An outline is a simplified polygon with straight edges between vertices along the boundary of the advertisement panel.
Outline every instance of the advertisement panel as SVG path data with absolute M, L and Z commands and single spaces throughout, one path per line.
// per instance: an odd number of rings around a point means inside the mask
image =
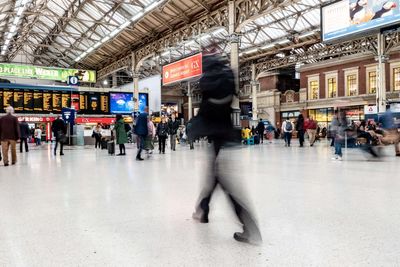
M 61 68 L 45 67 L 36 66 L 4 63 L 0 63 L 0 76 L 14 77 L 23 78 L 32 78 L 45 80 L 62 81 L 67 81 L 69 76 L 77 76 L 81 82 L 85 82 L 96 83 L 96 72 L 92 70 L 66 69 Z
M 139 97 L 138 102 L 139 102 L 138 106 L 139 110 L 137 110 L 141 113 L 145 112 L 145 108 L 148 107 L 148 94 L 146 93 L 139 93 Z
M 115 114 L 119 113 L 120 114 L 129 114 L 133 112 L 134 106 L 133 97 L 133 93 L 123 93 L 117 92 L 119 93 L 114 93 L 110 92 L 110 112 Z
M 177 82 L 186 80 L 200 76 L 202 73 L 202 54 L 201 53 L 194 55 L 175 62 L 162 67 L 162 81 L 163 85 L 171 84 Z
M 322 30 L 322 41 L 331 41 L 336 39 L 348 37 L 351 35 L 358 34 L 363 32 L 376 30 L 380 28 L 398 23 L 400 20 L 400 13 L 399 0 L 386 1 L 380 0 L 342 0 L 323 6 L 321 10 Z

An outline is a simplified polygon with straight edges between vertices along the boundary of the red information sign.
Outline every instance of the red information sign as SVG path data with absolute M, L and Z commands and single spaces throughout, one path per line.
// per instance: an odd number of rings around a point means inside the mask
M 79 117 L 77 118 L 76 119 L 76 123 L 80 124 L 89 123 L 99 123 L 108 124 L 112 124 L 115 122 L 115 118 L 103 117 Z
M 167 65 L 163 67 L 163 78 L 162 76 L 163 85 L 166 85 L 185 80 L 199 76 L 202 74 L 202 54 L 200 53 L 178 61 Z

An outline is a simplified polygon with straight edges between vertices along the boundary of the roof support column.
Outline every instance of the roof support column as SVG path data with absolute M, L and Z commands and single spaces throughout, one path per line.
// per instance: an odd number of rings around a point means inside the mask
M 252 94 L 252 120 L 257 120 L 258 118 L 258 112 L 257 95 L 257 86 L 258 84 L 256 78 L 256 68 L 255 64 L 252 64 L 252 78 L 251 82 Z
M 387 58 L 385 54 L 385 37 L 382 33 L 378 33 L 378 51 L 377 62 L 378 60 L 377 71 L 378 77 L 376 97 L 378 110 L 378 114 L 386 111 L 386 100 L 387 102 L 386 95 L 386 89 L 385 68 L 385 62 Z
M 230 38 L 231 54 L 230 53 L 231 67 L 234 75 L 235 83 L 235 90 L 237 95 L 239 92 L 239 36 L 236 32 L 236 25 L 235 20 L 236 22 L 235 2 L 231 0 L 228 2 L 229 20 L 229 34 Z M 240 128 L 241 125 L 240 120 L 240 115 L 239 98 L 234 96 L 232 103 L 233 114 L 232 115 L 233 126 Z
M 138 104 L 139 106 L 139 76 L 138 69 L 136 66 L 137 62 L 136 61 L 135 53 L 133 52 L 132 51 L 131 58 L 132 62 L 131 63 L 133 80 L 134 89 L 133 87 L 134 103 L 134 111 L 138 111 L 139 107 Z

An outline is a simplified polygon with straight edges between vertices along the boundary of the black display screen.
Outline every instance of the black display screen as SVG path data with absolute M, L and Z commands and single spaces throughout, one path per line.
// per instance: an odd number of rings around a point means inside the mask
M 43 91 L 43 111 L 46 112 L 51 112 L 53 111 L 52 106 L 52 93 L 49 91 Z
M 14 109 L 16 112 L 20 112 L 24 111 L 24 91 L 22 90 L 15 90 L 13 93 L 13 105 Z
M 34 109 L 34 100 L 33 91 L 24 90 L 24 111 L 29 112 L 33 111 Z
M 52 111 L 55 112 L 61 112 L 62 106 L 62 96 L 61 92 L 55 91 L 53 91 L 52 96 Z
M 43 93 L 38 91 L 35 91 L 33 94 L 33 103 L 34 111 L 41 112 L 43 111 Z

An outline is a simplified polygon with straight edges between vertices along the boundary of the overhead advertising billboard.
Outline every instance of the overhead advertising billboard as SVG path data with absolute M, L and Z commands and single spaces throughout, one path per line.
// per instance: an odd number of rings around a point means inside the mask
M 138 102 L 139 102 L 138 106 L 139 110 L 140 113 L 144 113 L 146 108 L 147 107 L 149 106 L 148 95 L 147 93 L 139 93 L 139 97 Z
M 67 81 L 69 76 L 77 76 L 82 82 L 96 83 L 96 71 L 92 70 L 65 69 L 61 68 L 46 67 L 27 65 L 14 64 L 4 63 L 0 63 L 0 76 L 12 77 L 25 78 L 32 78 L 45 80 L 62 81 Z
M 327 42 L 337 40 L 341 38 L 348 38 L 353 35 L 359 34 L 368 31 L 378 30 L 383 27 L 392 25 L 398 23 L 400 20 L 400 13 L 399 0 L 388 1 L 384 0 L 341 0 L 321 7 L 322 35 L 322 41 Z
M 200 53 L 180 60 L 162 67 L 162 81 L 163 85 L 171 84 L 182 81 L 187 80 L 200 76 L 202 73 L 202 54 Z
M 133 97 L 133 93 L 114 93 L 110 92 L 110 112 L 116 114 L 129 114 L 133 112 L 134 106 Z

